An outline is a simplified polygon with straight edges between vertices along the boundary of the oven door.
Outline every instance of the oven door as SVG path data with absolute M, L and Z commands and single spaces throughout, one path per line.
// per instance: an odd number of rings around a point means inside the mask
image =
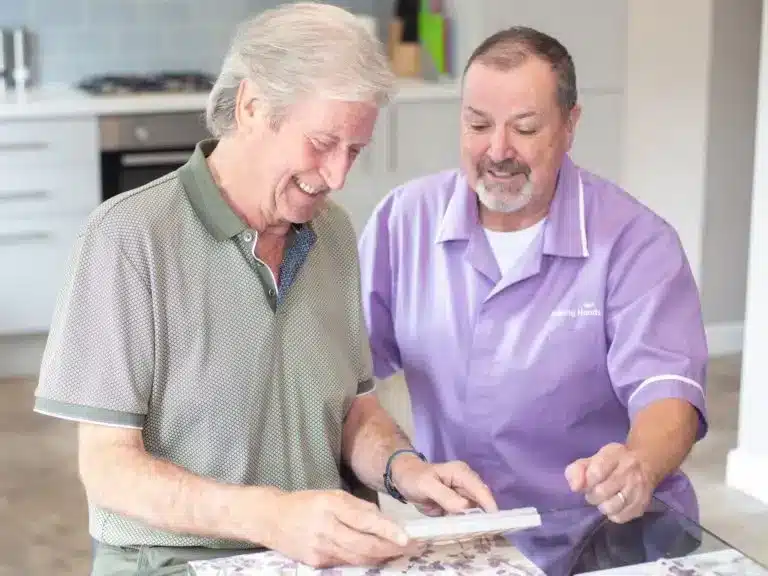
M 102 174 L 102 199 L 106 200 L 118 194 L 144 185 L 175 170 L 188 161 L 198 142 L 210 136 L 205 127 L 200 112 L 172 112 L 170 113 L 132 114 L 100 117 L 99 122 Z
M 153 181 L 177 169 L 188 161 L 195 148 L 175 150 L 146 150 L 126 152 L 103 152 L 101 157 L 102 171 L 102 199 L 107 200 L 118 194 L 137 188 Z

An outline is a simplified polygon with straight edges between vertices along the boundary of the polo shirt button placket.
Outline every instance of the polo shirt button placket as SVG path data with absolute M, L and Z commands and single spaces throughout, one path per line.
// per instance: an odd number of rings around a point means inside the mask
M 248 231 L 245 231 L 242 236 L 244 241 L 249 243 L 253 241 L 254 237 L 252 232 Z
M 465 406 L 467 421 L 474 424 L 472 445 L 467 447 L 475 466 L 480 466 L 484 463 L 494 460 L 489 425 L 494 419 L 493 408 L 498 399 L 498 375 L 494 367 L 494 353 L 498 343 L 493 340 L 495 334 L 493 317 L 486 305 L 482 305 L 475 327 L 469 355 L 467 384 L 472 390 L 472 395 L 468 394 Z

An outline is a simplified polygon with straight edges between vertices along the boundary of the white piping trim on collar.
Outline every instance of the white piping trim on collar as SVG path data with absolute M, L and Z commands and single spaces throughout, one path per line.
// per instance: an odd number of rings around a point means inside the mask
M 258 231 L 252 231 L 253 239 L 252 243 L 251 248 L 252 255 L 257 262 L 262 263 L 269 273 L 274 286 L 276 294 L 280 293 L 277 280 L 271 268 L 262 260 L 258 256 L 256 252 L 257 248 L 258 238 Z
M 579 208 L 580 229 L 582 252 L 583 257 L 588 257 L 589 253 L 587 245 L 584 200 L 584 190 L 583 183 L 580 173 L 578 176 Z

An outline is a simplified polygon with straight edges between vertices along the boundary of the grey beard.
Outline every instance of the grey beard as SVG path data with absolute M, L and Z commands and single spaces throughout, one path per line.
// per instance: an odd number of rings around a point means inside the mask
M 503 186 L 495 186 L 493 192 L 489 191 L 481 178 L 476 185 L 476 193 L 481 203 L 488 209 L 494 212 L 507 213 L 511 213 L 519 211 L 529 204 L 533 196 L 533 185 L 530 180 L 526 180 L 525 184 L 514 194 L 505 193 Z

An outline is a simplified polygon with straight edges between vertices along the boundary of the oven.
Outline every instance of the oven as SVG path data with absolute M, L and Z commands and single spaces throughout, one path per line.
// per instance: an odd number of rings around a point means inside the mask
M 200 111 L 188 112 L 178 112 L 105 116 L 99 119 L 102 189 L 102 201 L 109 199 L 120 193 L 142 186 L 180 167 L 189 159 L 197 142 L 210 136 L 204 124 L 204 114 Z

